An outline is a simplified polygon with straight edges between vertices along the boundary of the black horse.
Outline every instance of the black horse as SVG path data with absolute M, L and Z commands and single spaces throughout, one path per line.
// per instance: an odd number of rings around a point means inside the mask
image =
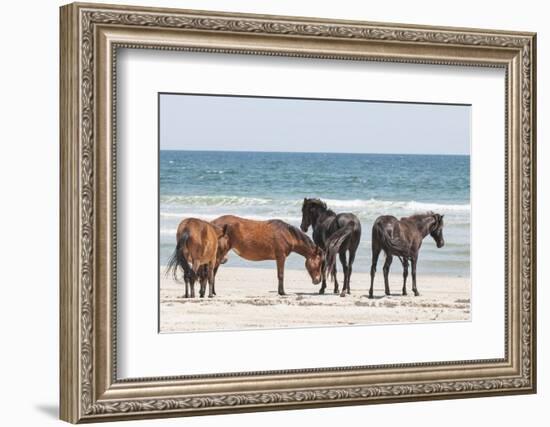
M 399 219 L 392 216 L 381 216 L 377 218 L 372 227 L 372 249 L 371 282 L 369 294 L 369 298 L 373 298 L 373 286 L 377 263 L 380 252 L 384 250 L 386 257 L 383 268 L 385 288 L 385 294 L 390 295 L 388 275 L 393 256 L 397 256 L 401 261 L 403 268 L 403 286 L 402 291 L 403 295 L 407 294 L 406 288 L 409 260 L 411 265 L 413 282 L 412 289 L 416 297 L 419 295 L 416 284 L 416 268 L 419 252 L 423 239 L 429 234 L 434 240 L 438 248 L 444 247 L 443 228 L 443 215 L 431 212 L 424 214 L 419 214 Z
M 352 267 L 361 236 L 361 225 L 359 220 L 353 213 L 342 213 L 338 214 L 327 208 L 326 204 L 319 199 L 307 199 L 303 200 L 301 230 L 306 232 L 311 224 L 313 231 L 313 241 L 324 250 L 326 255 L 322 278 L 322 284 L 319 293 L 324 294 L 326 286 L 326 272 L 330 273 L 334 281 L 334 293 L 338 293 L 339 286 L 336 277 L 336 254 L 338 254 L 343 267 L 344 277 L 344 282 L 341 293 L 342 297 L 350 293 L 350 279 L 352 271 Z M 346 260 L 346 251 L 349 251 L 349 259 Z

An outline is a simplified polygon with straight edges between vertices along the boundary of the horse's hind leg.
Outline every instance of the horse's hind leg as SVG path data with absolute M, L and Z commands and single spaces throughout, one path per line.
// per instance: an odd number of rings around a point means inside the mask
M 373 246 L 372 251 L 372 257 L 370 275 L 371 277 L 371 281 L 369 293 L 369 298 L 373 298 L 373 289 L 374 279 L 376 271 L 376 268 L 381 249 Z
M 206 266 L 204 265 L 199 268 L 199 272 L 198 274 L 199 278 L 200 288 L 199 294 L 200 298 L 203 298 L 205 294 L 206 286 L 206 276 L 207 278 Z
M 406 257 L 402 257 L 401 260 L 403 268 L 403 282 L 402 295 L 406 296 L 407 295 L 406 284 L 408 273 L 408 258 Z
M 197 277 L 196 274 L 192 274 L 190 278 L 190 295 L 189 293 L 190 298 L 195 298 L 195 282 Z
M 321 270 L 322 281 L 321 286 L 319 290 L 319 294 L 323 294 L 325 293 L 326 285 L 326 264 L 323 260 L 323 264 Z
M 389 296 L 390 295 L 389 280 L 389 272 L 390 268 L 393 258 L 393 256 L 387 253 L 386 252 L 386 257 L 383 268 L 384 279 L 385 289 L 385 294 Z
M 334 268 L 334 291 L 333 289 L 334 294 L 337 294 L 339 291 L 339 284 L 337 278 L 337 268 L 335 263 Z
M 184 277 L 185 287 L 185 291 L 184 298 L 189 298 L 189 285 L 190 279 L 188 275 L 185 275 Z
M 279 256 L 276 260 L 277 267 L 278 285 L 278 292 L 281 296 L 285 295 L 284 284 L 284 267 L 286 259 L 287 258 L 283 256 Z
M 353 248 L 355 249 L 351 249 L 349 253 L 348 266 L 348 278 L 347 291 L 349 295 L 350 293 L 350 286 L 352 271 L 352 267 L 354 260 L 357 248 Z
M 344 280 L 343 286 L 342 289 L 340 296 L 343 297 L 345 296 L 347 291 L 349 294 L 349 278 L 348 265 L 346 259 L 346 252 L 347 251 L 343 250 L 339 253 L 340 260 L 343 268 Z
M 206 289 L 206 278 L 202 277 L 200 279 L 200 289 L 199 294 L 200 298 L 204 298 L 205 293 Z
M 184 271 L 184 273 L 185 291 L 184 298 L 189 298 L 190 296 L 190 284 L 192 281 L 194 282 L 195 273 L 190 269 L 188 269 Z

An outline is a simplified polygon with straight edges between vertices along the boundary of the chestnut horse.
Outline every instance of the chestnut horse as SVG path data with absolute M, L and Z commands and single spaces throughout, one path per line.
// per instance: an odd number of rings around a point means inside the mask
M 172 270 L 173 278 L 177 281 L 177 270 L 180 266 L 184 272 L 185 290 L 185 298 L 195 298 L 194 285 L 198 277 L 200 284 L 200 296 L 204 297 L 207 280 L 209 285 L 209 297 L 214 297 L 215 271 L 224 260 L 229 248 L 226 229 L 196 218 L 188 218 L 181 221 L 177 229 L 176 238 L 177 243 L 173 254 L 168 263 L 167 274 Z
M 372 227 L 372 249 L 371 282 L 369 298 L 373 298 L 373 286 L 377 263 L 380 252 L 384 250 L 386 257 L 383 268 L 385 288 L 385 294 L 390 296 L 389 281 L 389 270 L 394 255 L 400 259 L 403 267 L 403 283 L 402 294 L 407 295 L 406 284 L 408 272 L 408 265 L 410 260 L 412 272 L 412 289 L 415 296 L 419 295 L 416 284 L 416 268 L 419 252 L 423 239 L 429 234 L 434 240 L 438 248 L 444 247 L 443 228 L 443 215 L 431 212 L 424 214 L 419 214 L 399 219 L 392 216 L 381 216 L 377 218 Z
M 297 228 L 280 220 L 257 221 L 230 215 L 224 215 L 211 222 L 220 227 L 226 227 L 230 247 L 238 255 L 247 260 L 254 261 L 275 260 L 277 265 L 278 287 L 278 295 L 285 295 L 284 284 L 284 267 L 286 259 L 291 252 L 295 252 L 306 258 L 305 266 L 314 284 L 321 283 L 321 271 L 324 255 L 322 250 L 304 233 Z

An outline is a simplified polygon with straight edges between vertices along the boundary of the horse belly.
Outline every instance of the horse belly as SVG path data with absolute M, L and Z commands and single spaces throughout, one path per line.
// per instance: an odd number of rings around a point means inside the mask
M 233 247 L 232 250 L 240 257 L 247 260 L 252 261 L 260 261 L 271 260 L 275 259 L 274 255 L 270 253 L 272 251 L 266 251 L 259 248 L 252 249 L 252 248 Z

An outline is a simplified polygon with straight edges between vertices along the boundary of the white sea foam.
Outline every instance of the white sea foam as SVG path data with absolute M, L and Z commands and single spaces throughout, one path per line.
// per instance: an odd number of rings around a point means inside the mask
M 302 199 L 277 199 L 253 197 L 219 195 L 215 196 L 211 196 L 193 195 L 195 196 L 161 196 L 161 203 L 168 205 L 193 206 L 205 206 L 212 207 L 221 206 L 248 207 L 273 206 L 275 211 L 278 207 L 300 207 L 302 203 Z M 384 210 L 397 209 L 416 212 L 427 211 L 447 211 L 468 212 L 471 208 L 471 204 L 447 204 L 413 201 L 399 201 L 379 200 L 371 198 L 372 199 L 322 199 L 329 207 L 334 209 L 343 208 L 360 211 L 365 209 L 374 210 Z
M 251 206 L 264 205 L 273 203 L 273 199 L 268 199 L 252 197 L 236 196 L 228 196 L 224 195 L 212 196 L 195 195 L 191 196 L 161 196 L 161 203 L 170 204 L 186 205 L 219 206 Z
M 390 209 L 394 208 L 412 211 L 469 211 L 471 207 L 470 204 L 447 204 L 429 203 L 413 201 L 389 201 L 373 199 L 354 199 L 350 200 L 328 199 L 322 199 L 330 207 L 354 208 L 359 209 L 365 208 L 374 209 Z
M 161 218 L 170 218 L 177 219 L 192 218 L 196 218 L 201 219 L 207 221 L 211 221 L 224 214 L 220 213 L 214 213 L 216 214 L 208 213 L 186 212 L 161 212 L 160 214 Z M 296 223 L 301 221 L 301 217 L 295 216 L 284 216 L 274 214 L 272 215 L 259 215 L 251 214 L 241 215 L 249 219 L 260 220 L 279 219 L 288 222 L 292 223 Z M 226 213 L 229 214 L 234 214 L 232 213 Z

